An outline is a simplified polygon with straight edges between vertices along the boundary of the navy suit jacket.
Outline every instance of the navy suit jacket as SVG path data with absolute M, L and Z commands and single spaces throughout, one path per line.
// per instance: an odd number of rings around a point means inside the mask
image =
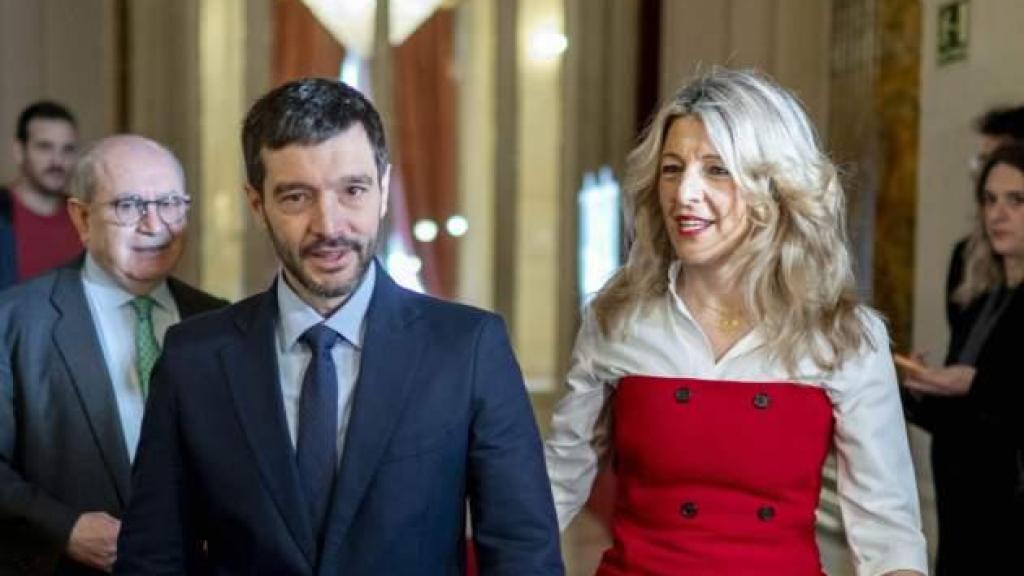
M 466 506 L 468 500 L 478 562 L 482 575 L 555 575 L 563 573 L 555 515 L 539 437 L 523 381 L 499 316 L 400 289 L 378 266 L 378 277 L 366 319 L 366 332 L 347 435 L 322 548 L 318 551 L 302 496 L 293 447 L 287 430 L 276 363 L 274 334 L 278 311 L 274 289 L 170 330 L 155 373 L 133 474 L 133 496 L 122 530 L 115 573 L 148 575 L 194 573 L 233 574 L 451 575 L 464 573 Z

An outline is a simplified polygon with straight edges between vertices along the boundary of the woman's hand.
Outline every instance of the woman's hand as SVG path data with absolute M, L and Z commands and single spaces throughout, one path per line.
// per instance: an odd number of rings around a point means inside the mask
M 959 364 L 940 368 L 934 368 L 924 367 L 904 370 L 905 375 L 902 384 L 909 391 L 939 396 L 959 396 L 966 395 L 970 390 L 976 371 L 974 367 Z

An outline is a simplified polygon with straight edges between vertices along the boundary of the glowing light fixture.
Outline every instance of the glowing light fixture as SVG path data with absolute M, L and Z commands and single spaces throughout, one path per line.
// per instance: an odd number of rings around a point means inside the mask
M 413 235 L 419 242 L 428 243 L 434 241 L 438 235 L 439 229 L 437 223 L 430 219 L 421 219 L 416 222 L 413 227 Z
M 385 267 L 394 280 L 400 285 L 406 288 L 421 293 L 425 291 L 420 279 L 419 274 L 422 268 L 422 261 L 416 255 L 407 253 L 399 236 L 393 233 L 388 241 L 386 249 Z
M 378 0 L 303 0 L 303 2 L 331 34 L 348 49 L 367 57 L 372 54 L 374 39 L 374 22 Z M 439 8 L 445 2 L 441 0 L 390 0 L 389 13 L 389 42 L 393 45 L 399 45 Z
M 529 38 L 528 51 L 529 56 L 535 60 L 550 60 L 559 57 L 568 48 L 568 40 L 566 36 L 559 31 L 549 28 L 538 28 L 531 33 Z
M 469 225 L 468 221 L 464 216 L 458 215 L 453 215 L 446 220 L 446 229 L 449 234 L 454 237 L 462 237 L 467 233 Z

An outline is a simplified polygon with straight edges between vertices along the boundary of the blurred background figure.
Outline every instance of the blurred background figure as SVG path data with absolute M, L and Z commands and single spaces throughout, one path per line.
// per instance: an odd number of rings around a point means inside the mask
M 1024 106 L 993 108 L 978 118 L 975 124 L 978 136 L 977 147 L 977 152 L 970 160 L 971 175 L 976 179 L 994 151 L 1001 146 L 1017 143 L 1024 143 Z
M 1024 105 L 1015 107 L 993 108 L 976 120 L 975 127 L 977 131 L 977 146 L 976 151 L 969 161 L 972 183 L 976 185 L 982 169 L 997 148 L 1004 145 L 1024 143 Z M 955 244 L 950 260 L 946 282 L 947 322 L 951 323 L 954 316 L 958 314 L 952 294 L 960 285 L 963 279 L 965 251 L 970 237 L 965 237 Z
M 18 177 L 8 188 L 0 188 L 0 289 L 34 276 L 67 262 L 78 255 L 83 247 L 69 217 L 66 205 L 68 180 L 76 158 L 78 139 L 76 120 L 64 106 L 50 101 L 39 101 L 28 106 L 19 114 L 12 150 L 14 163 L 18 168 Z
M 942 576 L 987 573 L 1024 573 L 1024 562 L 1017 548 L 1024 530 L 1024 503 L 1021 499 L 1022 486 L 1020 421 L 1024 420 L 1018 358 L 1024 317 L 1024 292 L 1019 288 L 1024 277 L 1024 146 L 1011 145 L 993 149 L 979 172 L 976 187 L 977 214 L 975 228 L 964 246 L 964 275 L 949 295 L 951 341 L 943 368 L 909 369 L 903 383 L 912 393 L 906 401 L 911 420 L 932 433 L 931 457 L 936 494 L 939 532 L 937 573 Z

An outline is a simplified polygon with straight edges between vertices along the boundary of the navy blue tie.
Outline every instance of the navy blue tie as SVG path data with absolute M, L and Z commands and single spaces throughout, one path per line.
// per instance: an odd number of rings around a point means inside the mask
M 331 353 L 331 349 L 339 337 L 338 333 L 323 324 L 318 324 L 307 330 L 301 338 L 311 349 L 312 357 L 304 375 L 299 405 L 299 423 L 296 447 L 298 467 L 306 498 L 313 530 L 317 540 L 321 539 L 336 468 L 338 431 L 337 427 L 338 387 L 336 368 Z

